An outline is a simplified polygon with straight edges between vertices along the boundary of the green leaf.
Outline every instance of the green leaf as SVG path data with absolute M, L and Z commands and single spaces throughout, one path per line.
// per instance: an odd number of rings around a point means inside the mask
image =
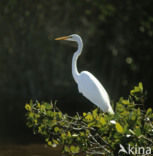
M 136 126 L 135 130 L 134 131 L 136 135 L 136 136 L 140 136 L 141 135 L 141 131 L 140 127 Z
M 88 125 L 88 127 L 91 127 L 95 125 L 95 122 L 90 122 Z
M 56 133 L 60 131 L 61 130 L 57 127 L 55 127 L 54 130 Z
M 51 111 L 47 111 L 46 113 L 48 117 L 53 117 L 53 112 Z
M 64 146 L 65 153 L 66 152 L 70 153 L 68 152 L 70 152 L 70 148 L 68 146 Z
M 126 110 L 122 112 L 121 115 L 126 117 L 127 116 L 129 115 L 129 111 L 126 111 Z
M 68 131 L 67 134 L 68 137 L 71 137 L 72 136 L 70 131 Z
M 130 119 L 134 121 L 136 118 L 136 113 L 135 112 L 131 112 L 130 115 Z
M 79 146 L 76 146 L 72 145 L 71 144 L 70 149 L 73 154 L 75 154 L 80 152 L 80 150 Z
M 52 138 L 53 143 L 57 145 L 59 144 L 57 140 L 53 139 Z
M 143 87 L 142 82 L 139 82 L 139 87 L 142 93 L 143 90 Z
M 62 112 L 58 112 L 58 115 L 61 120 L 62 117 Z
M 30 105 L 28 103 L 27 105 L 26 103 L 25 108 L 27 111 L 31 111 L 32 109 Z
M 130 94 L 134 96 L 136 92 L 137 93 L 140 93 L 138 92 L 143 93 L 143 87 L 142 82 L 139 82 L 138 86 L 135 86 L 133 90 L 131 90 Z
M 146 114 L 147 115 L 151 114 L 152 113 L 152 109 L 150 108 L 148 108 Z
M 141 115 L 141 111 L 139 107 L 137 110 L 137 115 L 140 116 Z
M 93 119 L 93 118 L 92 114 L 88 113 L 85 117 L 86 120 L 88 121 L 92 121 Z
M 61 133 L 61 137 L 64 141 L 66 138 L 66 134 L 65 133 Z
M 52 127 L 56 125 L 57 123 L 57 121 L 56 120 L 53 120 L 49 121 L 49 126 Z
M 40 111 L 45 111 L 45 106 L 44 105 L 40 105 Z
M 102 117 L 100 117 L 99 122 L 103 125 L 107 124 L 106 123 L 105 119 Z
M 94 119 L 95 118 L 96 118 L 98 114 L 97 115 L 98 109 L 96 109 L 92 111 Z
M 123 133 L 123 127 L 117 122 L 115 126 L 117 131 L 117 132 L 122 133 Z
M 48 103 L 45 102 L 45 103 L 42 104 L 47 108 L 45 109 L 52 109 L 52 105 Z
M 50 141 L 48 141 L 48 145 L 51 146 L 52 146 L 52 142 Z
M 122 100 L 122 102 L 123 104 L 128 105 L 129 104 L 129 100 Z
M 84 116 L 88 115 L 84 112 L 83 115 Z

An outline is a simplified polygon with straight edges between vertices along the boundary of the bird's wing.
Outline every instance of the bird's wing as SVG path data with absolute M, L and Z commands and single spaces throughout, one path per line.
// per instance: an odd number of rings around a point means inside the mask
M 109 106 L 110 104 L 108 95 L 104 88 L 96 78 L 90 73 L 86 71 L 84 71 L 80 73 L 79 77 L 78 86 L 79 92 L 80 92 L 88 99 L 93 103 L 99 107 L 105 112 L 107 112 L 109 108 Z

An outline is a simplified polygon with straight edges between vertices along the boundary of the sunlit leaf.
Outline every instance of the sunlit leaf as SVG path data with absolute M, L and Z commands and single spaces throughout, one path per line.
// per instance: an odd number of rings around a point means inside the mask
M 141 92 L 143 92 L 143 87 L 142 82 L 139 82 L 139 87 Z
M 64 146 L 64 149 L 66 152 L 70 152 L 70 148 L 68 146 Z
M 151 114 L 152 112 L 152 108 L 148 108 L 146 114 L 147 115 Z
M 103 125 L 107 124 L 106 123 L 105 119 L 102 117 L 100 117 L 99 122 Z
M 117 132 L 122 133 L 123 133 L 123 127 L 117 122 L 115 126 L 117 131 Z
M 79 146 L 75 146 L 71 145 L 70 148 L 71 152 L 74 154 L 79 153 L 80 149 Z

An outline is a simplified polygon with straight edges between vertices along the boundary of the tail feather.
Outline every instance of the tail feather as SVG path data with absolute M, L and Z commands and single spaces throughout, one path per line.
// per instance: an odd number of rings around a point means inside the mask
M 111 106 L 108 108 L 108 113 L 113 114 L 114 114 L 114 112 Z

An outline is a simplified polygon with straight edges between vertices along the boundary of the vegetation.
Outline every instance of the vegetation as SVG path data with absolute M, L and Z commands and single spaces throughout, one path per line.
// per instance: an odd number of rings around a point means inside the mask
M 115 107 L 115 115 L 111 115 L 106 113 L 101 112 L 98 108 L 90 112 L 85 112 L 81 115 L 77 113 L 75 116 L 70 116 L 67 114 L 63 114 L 58 108 L 55 103 L 50 103 L 42 102 L 42 103 L 30 101 L 30 103 L 25 105 L 27 121 L 27 126 L 33 129 L 34 134 L 40 134 L 44 136 L 45 140 L 49 146 L 54 147 L 58 145 L 62 145 L 63 149 L 63 153 L 74 155 L 82 152 L 88 155 L 118 155 L 119 147 L 119 143 L 125 147 L 129 145 L 134 146 L 144 147 L 149 147 L 153 149 L 153 112 L 151 107 L 144 111 L 143 107 L 145 98 L 142 83 L 138 83 L 140 84 L 130 91 L 130 95 L 127 99 L 123 98 L 120 98 Z
M 152 86 L 153 74 L 152 70 L 153 64 L 153 0 L 138 0 L 140 1 L 128 0 L 124 1 L 118 0 L 46 0 L 30 0 L 26 1 L 22 0 L 0 0 L 0 78 L 0 137 L 14 138 L 13 140 L 24 138 L 29 135 L 29 131 L 25 127 L 25 111 L 23 105 L 29 101 L 29 99 L 41 101 L 49 101 L 58 99 L 59 103 L 58 107 L 72 116 L 77 112 L 81 114 L 85 111 L 90 111 L 92 106 L 88 101 L 78 94 L 77 87 L 72 77 L 71 68 L 71 63 L 72 55 L 76 48 L 66 44 L 54 41 L 55 37 L 77 33 L 83 38 L 84 44 L 83 52 L 78 61 L 78 71 L 87 70 L 94 74 L 104 86 L 112 99 L 116 102 L 120 96 L 125 97 L 130 89 L 135 85 L 135 82 L 141 81 L 148 93 L 145 105 L 145 109 L 153 106 L 153 84 Z M 51 35 L 51 41 L 47 38 Z

